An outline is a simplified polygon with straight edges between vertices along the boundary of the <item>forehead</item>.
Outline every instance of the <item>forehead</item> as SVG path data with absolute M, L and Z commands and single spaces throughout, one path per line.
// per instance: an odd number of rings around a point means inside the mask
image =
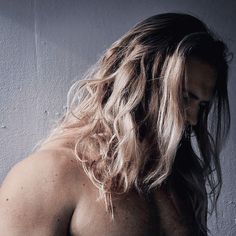
M 208 95 L 213 93 L 216 83 L 216 77 L 217 79 L 216 71 L 212 66 L 206 63 L 194 58 L 192 58 L 187 61 L 186 66 L 185 74 L 186 78 L 186 87 L 193 90 L 201 90 L 198 92 L 201 92 Z

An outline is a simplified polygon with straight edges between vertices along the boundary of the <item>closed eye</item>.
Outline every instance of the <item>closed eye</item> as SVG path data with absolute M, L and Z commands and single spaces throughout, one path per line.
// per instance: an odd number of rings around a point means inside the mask
M 183 91 L 183 98 L 186 100 L 190 98 L 191 99 L 195 100 L 199 100 L 199 97 L 193 93 L 189 91 L 185 91 L 187 90 Z M 209 105 L 210 102 L 208 101 L 201 101 L 200 104 L 201 107 L 205 107 Z

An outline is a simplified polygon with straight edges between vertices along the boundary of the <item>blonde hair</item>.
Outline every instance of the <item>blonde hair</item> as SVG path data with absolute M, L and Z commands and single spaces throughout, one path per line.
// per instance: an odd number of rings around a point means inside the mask
M 183 107 L 182 86 L 186 82 L 185 73 L 186 60 L 191 57 L 195 57 L 205 61 L 216 68 L 218 75 L 218 81 L 224 85 L 216 90 L 216 102 L 225 112 L 224 120 L 228 121 L 229 114 L 227 92 L 227 78 L 226 47 L 223 42 L 217 39 L 201 21 L 191 15 L 176 13 L 168 13 L 153 16 L 139 23 L 113 44 L 87 73 L 82 80 L 75 82 L 68 93 L 67 110 L 60 121 L 41 145 L 60 137 L 76 137 L 75 153 L 85 172 L 94 185 L 98 188 L 101 196 L 105 201 L 106 208 L 113 217 L 112 194 L 120 194 L 128 192 L 134 186 L 140 193 L 150 191 L 168 180 L 171 173 L 177 152 L 185 131 L 184 111 Z M 217 141 L 211 136 L 207 126 L 207 119 L 210 108 L 200 112 L 204 120 L 198 124 L 194 130 L 196 134 L 202 156 L 201 160 L 195 156 L 203 177 L 204 183 L 188 179 L 203 195 L 205 194 L 205 178 L 211 175 L 215 166 L 221 182 L 220 168 L 218 160 L 219 152 L 216 145 L 222 142 L 221 136 L 217 136 Z M 204 220 L 198 219 L 199 229 L 205 232 L 206 225 L 202 226 Z M 214 193 L 215 187 L 214 182 L 209 179 Z M 203 133 L 199 132 L 202 126 L 206 129 Z M 223 127 L 218 127 L 217 135 Z M 196 213 L 196 218 L 202 217 L 198 213 Z M 201 212 L 207 209 L 202 207 Z M 208 140 L 207 144 L 202 142 Z M 218 65 L 223 69 L 218 69 Z

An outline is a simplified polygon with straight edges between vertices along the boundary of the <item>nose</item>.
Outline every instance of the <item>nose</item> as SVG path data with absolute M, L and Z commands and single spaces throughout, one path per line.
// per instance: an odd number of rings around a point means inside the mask
M 198 122 L 198 118 L 199 106 L 196 104 L 195 104 L 191 106 L 186 109 L 186 122 L 192 126 L 195 126 Z

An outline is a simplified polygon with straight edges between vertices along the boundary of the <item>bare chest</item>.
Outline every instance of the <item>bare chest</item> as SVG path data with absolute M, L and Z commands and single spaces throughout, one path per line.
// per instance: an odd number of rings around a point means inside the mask
M 104 202 L 102 201 L 95 201 L 97 200 L 90 197 L 82 200 L 76 209 L 72 218 L 71 225 L 71 234 L 74 236 L 90 236 L 94 235 L 113 236 L 133 236 L 158 235 L 159 228 L 158 227 L 158 216 L 155 207 L 149 202 L 142 198 L 136 194 L 129 194 L 118 199 L 114 199 L 113 206 L 114 204 L 114 220 L 111 219 L 110 215 L 106 212 Z
M 136 193 L 131 193 L 114 200 L 114 209 L 115 217 L 113 221 L 111 219 L 109 214 L 105 210 L 105 206 L 103 201 L 97 201 L 97 196 L 88 196 L 81 199 L 80 203 L 74 212 L 71 222 L 71 235 L 76 236 L 90 236 L 94 235 L 113 236 L 155 236 L 166 236 L 171 235 L 173 236 L 178 235 L 185 236 L 189 235 L 188 227 L 186 225 L 180 218 L 173 203 L 164 193 L 160 192 L 152 198 L 152 200 L 141 197 Z

